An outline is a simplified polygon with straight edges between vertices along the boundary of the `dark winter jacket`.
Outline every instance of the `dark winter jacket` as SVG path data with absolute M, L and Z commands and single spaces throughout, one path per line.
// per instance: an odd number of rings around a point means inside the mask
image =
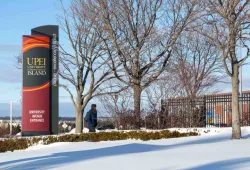
M 97 111 L 89 110 L 86 115 L 85 117 L 85 121 L 87 121 L 88 125 L 88 127 L 96 127 L 97 125 Z

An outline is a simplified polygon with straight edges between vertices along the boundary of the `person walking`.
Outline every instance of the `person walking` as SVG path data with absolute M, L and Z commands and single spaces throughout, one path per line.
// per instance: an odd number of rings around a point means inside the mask
M 88 125 L 89 132 L 96 132 L 95 127 L 96 129 L 97 123 L 97 115 L 96 104 L 92 104 L 91 106 L 91 110 L 88 111 L 85 117 L 86 118 L 84 118 Z

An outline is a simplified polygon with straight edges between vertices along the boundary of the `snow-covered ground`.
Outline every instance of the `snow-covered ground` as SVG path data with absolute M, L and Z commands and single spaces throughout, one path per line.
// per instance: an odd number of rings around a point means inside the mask
M 34 146 L 26 150 L 22 151 L 9 152 L 5 153 L 0 153 L 0 169 L 2 170 L 6 169 L 21 170 L 27 169 L 31 170 L 36 169 L 56 169 L 75 170 L 79 169 L 94 170 L 179 170 L 183 169 L 192 170 L 209 170 L 226 169 L 224 170 L 239 169 L 246 170 L 250 169 L 250 127 L 242 127 L 242 134 L 245 139 L 237 140 L 230 140 L 231 136 L 231 128 L 191 129 L 171 129 L 185 132 L 186 131 L 195 130 L 200 132 L 202 136 L 171 139 L 166 139 L 154 141 L 145 141 L 147 142 L 133 140 L 121 141 L 109 141 L 93 143 L 91 142 L 67 143 L 56 143 L 46 146 L 40 145 Z
M 208 134 L 212 134 L 216 133 L 215 134 L 221 131 L 223 129 L 219 128 L 171 128 L 166 130 L 174 131 L 178 131 L 182 133 L 191 132 L 196 132 L 202 135 L 205 134 L 210 133 Z M 101 131 L 96 129 L 96 132 L 107 132 L 120 131 L 116 129 L 101 130 Z M 143 128 L 141 128 L 141 131 L 145 131 L 150 132 L 159 131 L 161 130 L 150 130 Z M 89 129 L 87 128 L 85 128 L 81 131 L 84 133 L 88 133 L 89 131 Z M 75 129 L 73 129 L 69 132 L 65 134 L 75 134 Z M 119 130 L 125 132 L 133 131 L 134 130 Z M 20 134 L 21 133 L 17 134 L 17 137 L 21 136 L 20 135 Z

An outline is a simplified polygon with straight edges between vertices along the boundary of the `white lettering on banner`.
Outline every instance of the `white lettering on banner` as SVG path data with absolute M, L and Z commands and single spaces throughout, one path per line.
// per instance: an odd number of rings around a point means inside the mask
M 46 71 L 28 71 L 28 75 L 46 75 Z
M 30 121 L 31 122 L 37 123 L 38 122 L 44 122 L 43 115 L 45 112 L 45 110 L 29 110 L 29 114 L 31 114 L 32 115 Z
M 42 115 L 32 115 L 32 118 L 42 118 Z
M 45 112 L 45 110 L 29 110 L 29 114 L 44 114 Z
M 47 74 L 46 71 L 46 64 L 47 66 L 46 58 L 27 58 L 27 75 L 34 76 L 38 75 L 42 75 L 43 76 Z
M 52 67 L 52 84 L 53 86 L 57 86 L 58 82 L 58 78 L 57 67 L 57 61 L 58 45 L 59 45 L 57 39 L 57 35 L 55 34 L 53 34 L 52 45 L 52 64 L 53 62 Z
M 44 119 L 30 119 L 30 122 L 44 122 Z

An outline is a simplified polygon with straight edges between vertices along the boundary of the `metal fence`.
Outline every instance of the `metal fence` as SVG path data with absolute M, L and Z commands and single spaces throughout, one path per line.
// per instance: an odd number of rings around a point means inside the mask
M 208 95 L 206 96 L 198 97 L 194 99 L 184 98 L 179 98 L 169 99 L 163 103 L 162 110 L 162 124 L 165 128 L 176 127 L 214 127 L 212 126 L 221 127 L 230 127 L 232 124 L 232 96 L 230 92 L 226 94 Z M 250 126 L 250 91 L 245 91 L 247 92 L 243 92 L 241 96 L 239 96 L 240 100 L 240 118 L 242 126 Z

